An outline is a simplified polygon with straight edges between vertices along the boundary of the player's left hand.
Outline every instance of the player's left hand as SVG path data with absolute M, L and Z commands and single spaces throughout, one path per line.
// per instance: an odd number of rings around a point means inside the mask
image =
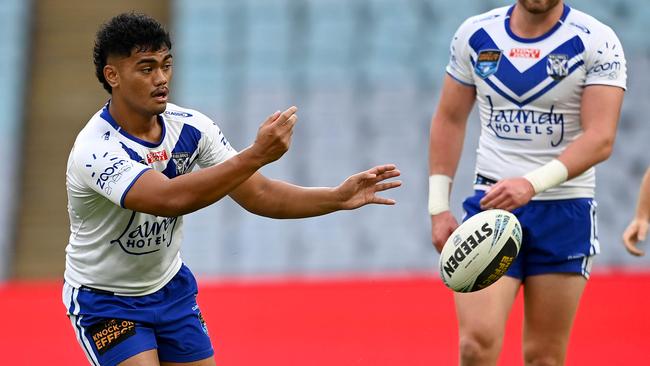
M 384 182 L 385 180 L 399 176 L 400 172 L 393 163 L 385 165 L 378 166 L 363 172 L 358 173 L 347 178 L 342 184 L 335 188 L 340 201 L 342 209 L 354 209 L 369 204 L 395 205 L 395 200 L 381 197 L 376 195 L 376 193 L 401 186 L 401 181 Z
M 480 202 L 481 209 L 501 209 L 511 211 L 528 203 L 535 194 L 532 184 L 526 179 L 522 177 L 515 178 L 510 178 L 501 180 L 492 186 L 490 188 Z
M 622 237 L 625 246 L 628 252 L 636 256 L 642 256 L 646 253 L 642 250 L 637 247 L 637 243 L 645 240 L 648 232 L 648 228 L 649 224 L 647 219 L 635 218 L 628 226 L 625 230 Z

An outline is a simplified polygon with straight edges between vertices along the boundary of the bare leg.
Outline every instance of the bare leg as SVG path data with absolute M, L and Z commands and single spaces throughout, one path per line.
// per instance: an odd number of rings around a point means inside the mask
M 215 366 L 216 364 L 213 356 L 202 360 L 186 363 L 179 363 L 165 362 L 161 362 L 161 366 Z
M 529 366 L 564 365 L 570 334 L 581 296 L 586 284 L 586 279 L 578 274 L 545 274 L 527 277 L 524 290 L 525 311 L 523 337 L 523 349 L 525 365 Z
M 481 365 L 479 366 L 496 365 L 503 340 L 507 318 L 521 283 L 519 279 L 505 276 L 486 289 L 471 293 L 455 293 L 456 309 L 459 327 L 459 339 L 460 365 L 464 366 Z
M 124 361 L 119 364 L 119 366 L 159 366 L 158 354 L 156 348 L 151 350 L 145 351 L 131 357 Z

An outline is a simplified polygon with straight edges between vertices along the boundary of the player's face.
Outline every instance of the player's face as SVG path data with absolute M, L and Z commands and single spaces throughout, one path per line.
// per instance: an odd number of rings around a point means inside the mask
M 116 74 L 114 78 L 116 85 L 112 85 L 112 93 L 114 98 L 118 97 L 134 110 L 144 114 L 157 115 L 165 111 L 169 93 L 169 83 L 172 77 L 172 56 L 168 48 L 164 48 L 157 51 L 133 51 L 129 57 L 121 58 L 114 62 Z M 109 57 L 109 64 L 112 62 Z
M 562 0 L 518 0 L 518 3 L 522 6 L 529 12 L 535 14 L 542 14 L 547 12 L 555 7 Z

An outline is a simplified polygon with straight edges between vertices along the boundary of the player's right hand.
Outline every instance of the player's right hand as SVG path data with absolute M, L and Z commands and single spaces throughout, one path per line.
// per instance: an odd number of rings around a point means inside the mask
M 438 252 L 441 252 L 444 245 L 448 238 L 451 234 L 459 225 L 457 221 L 450 211 L 445 211 L 435 215 L 431 215 L 432 234 L 431 238 L 434 246 Z
M 260 126 L 254 143 L 251 148 L 262 165 L 265 165 L 279 159 L 282 155 L 288 151 L 293 133 L 293 128 L 298 118 L 296 114 L 298 108 L 293 106 L 281 113 L 278 111 L 269 116 Z
M 648 230 L 648 220 L 636 218 L 631 222 L 625 230 L 622 237 L 625 246 L 629 253 L 636 256 L 643 256 L 645 252 L 637 248 L 636 244 L 640 241 L 645 241 Z

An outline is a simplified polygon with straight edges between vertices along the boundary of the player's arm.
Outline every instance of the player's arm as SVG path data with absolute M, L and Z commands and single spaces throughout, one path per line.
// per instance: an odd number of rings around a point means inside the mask
M 461 155 L 465 135 L 467 120 L 475 101 L 476 91 L 474 86 L 464 84 L 454 79 L 447 74 L 444 79 L 439 104 L 431 122 L 429 148 L 429 172 L 430 176 L 429 201 L 429 212 L 431 216 L 432 228 L 432 241 L 439 252 L 448 237 L 458 225 L 456 220 L 449 210 L 449 196 L 452 178 L 455 174 Z
M 261 167 L 280 158 L 289 148 L 294 124 L 297 122 L 296 107 L 291 107 L 281 114 L 277 112 L 270 116 L 260 127 L 255 141 L 252 145 L 226 161 L 211 167 L 169 179 L 161 173 L 150 169 L 140 176 L 126 194 L 123 206 L 134 211 L 143 212 L 159 216 L 172 217 L 192 212 L 218 201 L 251 176 Z
M 608 85 L 587 85 L 583 92 L 581 106 L 581 123 L 583 132 L 577 139 L 570 143 L 562 153 L 553 161 L 522 177 L 503 180 L 493 186 L 481 201 L 482 209 L 499 208 L 507 210 L 512 210 L 529 202 L 534 195 L 568 180 L 578 176 L 588 169 L 605 160 L 609 157 L 612 151 L 614 142 L 624 94 L 624 90 L 620 87 Z
M 300 218 L 316 216 L 326 214 L 334 211 L 354 209 L 367 204 L 375 204 L 394 205 L 394 200 L 377 196 L 377 192 L 395 188 L 401 185 L 400 181 L 383 182 L 387 179 L 399 176 L 400 173 L 393 164 L 374 167 L 369 170 L 352 175 L 337 187 L 302 187 L 278 180 L 269 179 L 258 172 L 254 174 L 229 194 L 239 204 L 247 210 L 258 215 L 275 218 Z
M 635 216 L 624 232 L 622 238 L 626 249 L 632 254 L 638 256 L 643 256 L 645 253 L 636 246 L 639 241 L 644 241 L 647 235 L 650 218 L 650 168 L 648 168 L 643 178 L 639 191 L 636 212 Z

